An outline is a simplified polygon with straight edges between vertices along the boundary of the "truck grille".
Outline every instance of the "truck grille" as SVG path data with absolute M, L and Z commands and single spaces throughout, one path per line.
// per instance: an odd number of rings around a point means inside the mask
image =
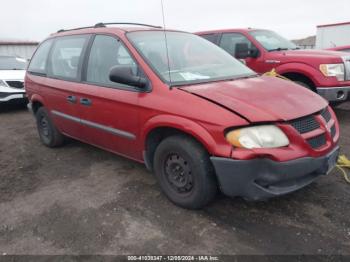
M 350 56 L 348 57 L 343 57 L 343 59 L 345 67 L 345 80 L 350 80 Z
M 6 82 L 10 87 L 19 89 L 23 89 L 24 87 L 24 83 L 21 81 L 6 81 Z
M 289 123 L 301 134 L 307 133 L 315 130 L 319 128 L 320 128 L 320 124 L 318 123 L 313 115 L 309 116 L 297 119 Z

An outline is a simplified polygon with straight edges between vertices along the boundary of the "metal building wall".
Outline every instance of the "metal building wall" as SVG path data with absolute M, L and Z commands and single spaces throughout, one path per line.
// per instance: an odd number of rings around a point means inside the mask
M 27 59 L 30 59 L 36 48 L 36 45 L 18 45 L 0 44 L 0 56 L 15 56 Z
M 318 49 L 333 48 L 331 47 L 350 45 L 350 24 L 341 24 L 343 25 L 338 25 L 326 26 L 318 27 L 317 29 L 316 48 Z

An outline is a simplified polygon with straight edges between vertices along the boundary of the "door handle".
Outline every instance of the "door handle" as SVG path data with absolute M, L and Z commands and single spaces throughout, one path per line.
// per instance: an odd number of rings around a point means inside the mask
M 81 98 L 80 101 L 81 104 L 86 106 L 90 106 L 92 103 L 92 101 L 90 99 L 86 98 Z
M 77 99 L 75 96 L 70 95 L 66 98 L 68 102 L 72 103 L 76 103 Z

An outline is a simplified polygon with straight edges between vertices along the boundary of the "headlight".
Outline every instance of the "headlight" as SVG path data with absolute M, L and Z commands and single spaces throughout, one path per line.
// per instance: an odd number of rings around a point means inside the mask
M 0 87 L 8 87 L 8 86 L 5 81 L 1 80 L 0 81 Z
M 329 77 L 335 77 L 339 80 L 337 81 L 344 81 L 345 79 L 345 71 L 344 64 L 321 64 L 320 66 L 320 70 L 323 74 L 324 76 Z
M 263 125 L 261 126 L 250 127 L 238 129 L 231 131 L 226 134 L 226 140 L 232 145 L 236 147 L 249 149 L 258 148 L 274 148 L 281 147 L 289 145 L 289 141 L 287 137 L 279 127 L 272 125 Z

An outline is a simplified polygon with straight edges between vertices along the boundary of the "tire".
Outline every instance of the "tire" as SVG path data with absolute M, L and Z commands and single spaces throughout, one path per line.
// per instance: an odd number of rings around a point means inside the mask
M 169 199 L 174 203 L 179 206 L 190 209 L 199 209 L 205 206 L 213 200 L 218 190 L 214 169 L 211 163 L 208 153 L 202 146 L 192 139 L 188 137 L 180 135 L 176 135 L 167 138 L 162 141 L 157 148 L 154 157 L 154 172 L 162 190 Z
M 293 81 L 293 82 L 302 86 L 312 91 L 313 91 L 311 86 L 304 82 L 300 81 Z
M 347 101 L 342 101 L 336 102 L 338 101 L 333 101 L 328 103 L 334 108 L 339 106 L 345 102 Z
M 64 141 L 64 137 L 57 129 L 54 125 L 48 114 L 47 110 L 43 107 L 40 107 L 35 114 L 37 126 L 38 131 L 41 142 L 46 146 L 51 148 L 60 146 L 62 145 Z

